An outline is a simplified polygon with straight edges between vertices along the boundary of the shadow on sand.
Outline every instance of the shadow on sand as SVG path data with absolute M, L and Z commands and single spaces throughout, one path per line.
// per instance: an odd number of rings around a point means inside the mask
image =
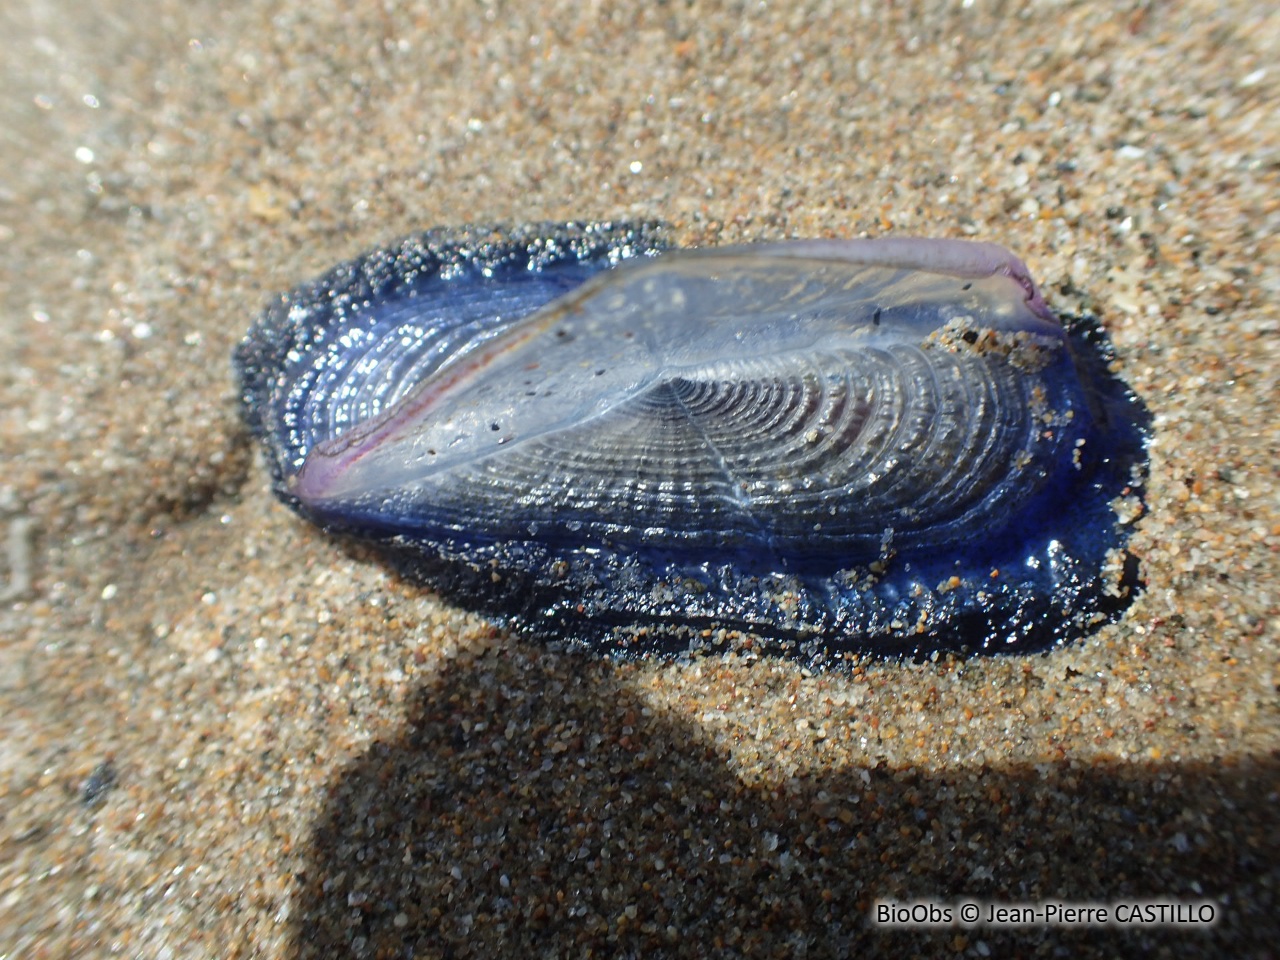
M 943 773 L 847 765 L 780 784 L 747 783 L 699 729 L 653 711 L 617 677 L 617 665 L 511 644 L 437 675 L 418 692 L 399 739 L 374 745 L 340 774 L 314 832 L 290 925 L 296 957 L 846 957 L 867 952 L 890 955 L 1081 955 L 1272 956 L 1276 940 L 1280 842 L 1276 758 L 1219 765 L 990 766 Z M 1220 919 L 1214 928 L 892 930 L 869 922 L 876 898 L 912 900 L 931 896 L 943 900 L 1116 902 L 1158 898 L 1216 902 Z

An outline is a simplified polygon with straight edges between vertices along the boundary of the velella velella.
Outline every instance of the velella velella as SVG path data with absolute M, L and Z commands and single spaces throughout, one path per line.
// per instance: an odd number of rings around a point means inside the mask
M 995 244 L 950 240 L 799 240 L 673 251 L 658 223 L 570 223 L 432 230 L 342 264 L 272 303 L 235 352 L 246 419 L 262 444 L 279 498 L 328 530 L 372 543 L 402 571 L 521 630 L 609 651 L 675 651 L 736 641 L 824 662 L 847 653 L 1013 652 L 1038 649 L 1086 634 L 1123 611 L 1138 584 L 1117 502 L 1138 497 L 1146 435 L 1142 404 L 1111 374 L 1097 325 L 1060 323 L 1019 259 Z

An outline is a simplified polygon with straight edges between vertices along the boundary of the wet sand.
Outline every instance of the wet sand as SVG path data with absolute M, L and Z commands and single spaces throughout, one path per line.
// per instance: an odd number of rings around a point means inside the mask
M 1023 955 L 1273 956 L 1280 927 L 1280 825 L 1278 359 L 1280 336 L 1280 17 L 1269 4 L 1178 2 L 1116 14 L 1113 4 L 744 5 L 563 3 L 340 6 L 289 3 L 103 5 L 40 2 L 0 11 L 0 463 L 0 956 L 365 957 Z M 807 236 L 918 234 L 997 240 L 1026 258 L 1055 310 L 1098 314 L 1155 422 L 1146 506 L 1131 543 L 1147 587 L 1120 622 L 1046 655 L 816 671 L 771 658 L 619 663 L 534 646 L 450 606 L 303 523 L 277 503 L 238 416 L 229 352 L 268 297 L 364 249 L 434 224 L 629 217 L 667 219 L 684 245 Z M 869 921 L 876 900 L 1212 901 L 1220 919 L 1213 929 L 881 928 Z

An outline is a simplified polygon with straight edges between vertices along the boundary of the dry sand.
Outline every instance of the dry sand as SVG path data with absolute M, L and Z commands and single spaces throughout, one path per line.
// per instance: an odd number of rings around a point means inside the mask
M 174 2 L 103 4 L 34 0 L 0 7 L 0 577 L 0 957 L 357 957 L 1009 955 L 1275 956 L 1280 931 L 1278 638 L 1280 627 L 1277 377 L 1280 336 L 1280 13 L 1268 2 L 1074 3 L 486 3 Z M 1133 541 L 1148 588 L 1120 623 L 1049 655 L 816 673 L 773 659 L 622 664 L 549 651 L 503 634 L 342 549 L 275 502 L 238 419 L 228 354 L 266 297 L 372 245 L 433 224 L 629 216 L 670 220 L 681 243 L 905 233 L 995 239 L 1026 258 L 1058 310 L 1098 312 L 1156 422 L 1147 505 Z M 1015 901 L 1212 900 L 1221 918 L 1213 930 L 881 929 L 867 919 L 876 898 Z

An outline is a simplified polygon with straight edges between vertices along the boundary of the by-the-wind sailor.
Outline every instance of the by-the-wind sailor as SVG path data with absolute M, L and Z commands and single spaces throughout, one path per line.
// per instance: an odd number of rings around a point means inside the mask
M 280 498 L 327 528 L 376 542 L 408 573 L 522 628 L 612 649 L 675 649 L 747 635 L 767 647 L 822 658 L 847 651 L 1026 650 L 1080 635 L 1123 610 L 1135 583 L 1114 501 L 1136 496 L 1144 443 L 1141 405 L 1106 370 L 1095 327 L 1068 332 L 1048 309 L 1021 262 L 997 245 L 946 240 L 802 241 L 668 252 L 657 224 L 569 224 L 431 231 L 347 263 L 271 305 L 236 352 L 247 418 L 262 439 Z

